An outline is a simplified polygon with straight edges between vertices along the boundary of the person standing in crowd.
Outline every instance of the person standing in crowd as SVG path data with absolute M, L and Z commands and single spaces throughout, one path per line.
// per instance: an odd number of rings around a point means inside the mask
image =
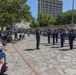
M 6 40 L 8 36 L 7 32 L 4 32 L 4 40 Z
M 36 49 L 39 49 L 40 41 L 40 34 L 39 29 L 36 29 Z
M 28 36 L 30 36 L 30 32 L 29 31 L 27 32 Z
M 48 38 L 48 43 L 49 45 L 50 41 L 51 32 L 49 28 L 47 32 Z
M 5 44 L 2 39 L 3 38 L 0 38 L 0 43 L 1 41 L 4 47 L 5 45 Z
M 0 48 L 3 50 L 1 51 L 6 51 L 6 50 L 2 42 L 0 40 Z
M 14 40 L 15 38 L 17 40 L 18 39 L 17 32 L 15 32 Z
M 20 31 L 19 36 L 19 40 L 23 39 L 22 38 L 22 33 Z
M 69 33 L 69 39 L 70 49 L 73 49 L 73 42 L 75 38 L 75 35 L 74 30 L 71 30 Z
M 7 42 L 11 42 L 12 40 L 12 35 L 10 34 L 8 34 L 7 38 Z
M 23 31 L 22 36 L 22 40 L 26 39 L 25 38 L 25 33 Z

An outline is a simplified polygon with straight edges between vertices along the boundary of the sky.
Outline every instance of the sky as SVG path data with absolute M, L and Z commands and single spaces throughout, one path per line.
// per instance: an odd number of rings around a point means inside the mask
M 34 18 L 37 18 L 38 12 L 38 1 L 36 0 L 28 0 L 27 4 L 30 6 L 30 11 L 31 11 Z M 72 9 L 72 2 L 73 0 L 63 0 L 63 12 L 65 12 Z M 74 9 L 76 9 L 76 0 L 74 0 L 74 5 Z

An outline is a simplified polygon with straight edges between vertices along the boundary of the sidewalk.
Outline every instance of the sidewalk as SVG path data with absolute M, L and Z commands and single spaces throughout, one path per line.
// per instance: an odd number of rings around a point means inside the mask
M 13 47 L 10 43 L 8 44 L 7 44 L 6 48 L 9 50 L 4 53 L 6 53 L 7 63 L 7 67 L 8 67 L 6 72 L 5 75 L 36 75 L 28 66 L 22 59 L 20 56 Z
M 68 39 L 65 43 L 65 47 L 61 48 L 60 45 L 60 43 L 59 43 L 55 46 L 54 46 L 51 44 L 47 44 L 47 37 L 42 37 L 41 35 L 40 48 L 39 50 L 34 49 L 36 48 L 36 46 L 35 35 L 31 35 L 30 37 L 26 36 L 25 40 L 19 41 L 18 42 L 14 44 L 15 46 L 27 59 L 41 74 L 42 75 L 76 75 L 76 49 L 70 50 L 69 49 Z M 8 71 L 7 72 L 6 71 L 7 75 L 35 75 L 35 74 L 29 67 L 22 59 L 16 51 L 12 46 L 11 44 L 9 44 L 5 47 L 8 48 L 9 52 L 6 52 L 7 60 Z M 75 45 L 74 46 L 75 49 L 76 42 L 74 42 Z M 52 38 L 51 41 L 52 43 Z

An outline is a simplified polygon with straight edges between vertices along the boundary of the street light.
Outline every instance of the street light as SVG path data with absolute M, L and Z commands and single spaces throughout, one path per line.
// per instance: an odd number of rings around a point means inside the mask
M 72 0 L 72 24 L 74 30 L 74 0 Z

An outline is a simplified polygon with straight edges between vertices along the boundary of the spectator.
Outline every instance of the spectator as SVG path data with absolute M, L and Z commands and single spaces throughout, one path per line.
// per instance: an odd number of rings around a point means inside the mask
M 4 51 L 6 51 L 5 47 L 3 45 L 1 41 L 0 44 L 0 48 Z

